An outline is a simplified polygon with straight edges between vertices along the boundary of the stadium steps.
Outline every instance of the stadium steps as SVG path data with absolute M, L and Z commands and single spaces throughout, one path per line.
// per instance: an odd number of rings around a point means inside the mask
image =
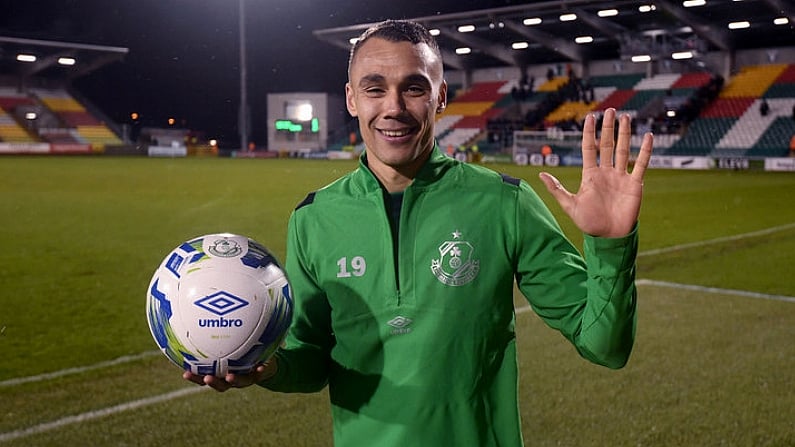
M 613 91 L 610 95 L 605 98 L 595 107 L 599 110 L 603 110 L 611 107 L 617 110 L 623 110 L 625 104 L 637 93 L 633 90 L 620 90 L 618 89 Z
M 748 156 L 787 156 L 789 152 L 789 144 L 790 140 L 795 134 L 795 120 L 790 116 L 777 116 L 770 124 L 762 135 L 748 151 Z M 795 98 L 791 98 L 789 102 L 795 106 Z
M 601 103 L 607 98 L 611 96 L 615 92 L 619 90 L 613 86 L 601 86 L 599 87 L 593 87 L 594 95 L 594 99 L 597 103 Z
M 475 116 L 480 115 L 493 106 L 494 102 L 490 101 L 470 102 L 462 102 L 454 101 L 448 104 L 441 116 L 450 115 Z
M 709 154 L 720 140 L 732 126 L 737 118 L 727 117 L 707 118 L 701 117 L 696 119 L 689 125 L 685 134 L 674 144 L 660 155 L 705 155 Z
M 738 74 L 732 77 L 729 82 L 720 93 L 719 98 L 744 97 L 758 98 L 762 96 L 765 92 L 788 67 L 788 64 L 771 64 L 767 65 L 759 65 L 743 67 Z
M 545 123 L 555 123 L 563 121 L 573 120 L 579 123 L 584 119 L 588 112 L 592 110 L 597 103 L 588 103 L 580 101 L 565 101 L 549 114 L 545 118 Z
M 454 98 L 437 118 L 436 122 L 435 135 L 441 147 L 445 148 L 449 146 L 456 147 L 468 144 L 476 137 L 480 135 L 485 131 L 488 121 L 502 114 L 503 109 L 495 105 L 504 102 L 509 95 L 504 93 L 509 82 L 503 81 L 477 82 L 465 90 L 459 90 Z
M 72 135 L 81 143 L 90 144 L 94 152 L 102 152 L 106 146 L 111 146 L 124 144 L 120 138 L 106 125 L 88 112 L 83 105 L 70 95 L 67 91 L 60 89 L 36 89 L 32 92 L 45 106 L 55 113 L 64 124 L 65 129 L 74 129 L 75 131 Z
M 114 145 L 122 145 L 121 141 L 110 129 L 103 125 L 97 126 L 77 126 L 76 130 L 81 140 L 91 145 L 94 151 L 103 151 L 105 146 Z
M 708 84 L 712 77 L 711 73 L 705 72 L 695 72 L 691 73 L 687 73 L 680 76 L 678 80 L 671 85 L 671 89 L 692 88 L 698 88 Z
M 775 82 L 777 84 L 795 84 L 795 64 L 790 64 L 786 66 L 786 67 L 776 79 Z
M 435 129 L 435 136 L 439 137 L 447 132 L 452 128 L 454 124 L 462 119 L 463 115 L 454 115 L 445 115 L 441 116 L 436 120 Z
M 569 82 L 569 78 L 564 76 L 558 76 L 544 82 L 537 86 L 533 91 L 542 92 L 555 92 L 559 90 L 562 86 Z
M 767 100 L 770 107 L 768 114 L 763 117 L 759 112 L 760 99 L 756 99 L 746 110 L 717 144 L 715 148 L 751 148 L 757 145 L 759 140 L 766 134 L 771 125 L 781 117 L 788 118 L 792 122 L 790 115 L 795 102 L 795 98 L 777 98 Z M 775 130 L 772 135 L 766 139 L 762 147 L 771 147 L 788 148 L 790 136 L 778 135 Z
M 701 117 L 706 118 L 721 118 L 725 117 L 738 118 L 744 114 L 754 102 L 754 97 L 719 97 L 705 108 L 701 113 Z
M 634 74 L 606 75 L 593 76 L 589 79 L 589 83 L 595 88 L 602 87 L 612 87 L 621 90 L 633 90 L 635 85 L 639 83 L 645 75 L 636 73 Z
M 94 126 L 101 125 L 101 122 L 92 115 L 83 109 L 82 111 L 63 111 L 59 112 L 59 116 L 68 127 L 89 126 Z
M 482 114 L 471 116 L 464 116 L 452 126 L 453 129 L 468 128 L 476 128 L 481 130 L 485 129 L 489 120 L 497 117 L 502 113 L 502 109 L 494 108 L 489 108 Z
M 666 90 L 671 88 L 679 79 L 682 75 L 678 74 L 660 74 L 641 79 L 632 89 L 639 91 L 648 90 Z
M 31 143 L 38 141 L 10 115 L 2 108 L 0 108 L 0 141 L 11 143 Z
M 493 82 L 480 82 L 473 84 L 471 88 L 464 92 L 459 92 L 453 102 L 488 102 L 493 103 L 502 98 L 505 94 L 500 92 L 506 81 L 497 81 Z
M 460 128 L 458 129 L 454 129 L 443 137 L 438 142 L 439 146 L 444 149 L 450 147 L 457 148 L 468 143 L 472 139 L 482 132 L 479 128 Z
M 650 103 L 658 98 L 662 98 L 665 94 L 665 90 L 653 90 L 647 89 L 645 90 L 636 90 L 634 95 L 628 100 L 624 104 L 622 108 L 623 111 L 631 112 L 635 111 L 636 112 L 641 110 Z

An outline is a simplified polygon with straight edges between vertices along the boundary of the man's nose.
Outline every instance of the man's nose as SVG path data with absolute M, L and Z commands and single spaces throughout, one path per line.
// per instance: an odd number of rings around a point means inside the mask
M 390 90 L 385 97 L 385 108 L 386 112 L 390 115 L 402 114 L 405 110 L 405 102 L 403 97 L 402 92 L 395 90 Z

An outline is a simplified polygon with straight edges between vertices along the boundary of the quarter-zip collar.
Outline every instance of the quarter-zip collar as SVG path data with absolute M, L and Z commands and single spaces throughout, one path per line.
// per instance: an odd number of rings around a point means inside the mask
M 442 177 L 446 171 L 454 166 L 456 162 L 448 157 L 440 151 L 438 145 L 435 145 L 426 163 L 421 167 L 414 180 L 408 188 L 414 189 L 426 187 L 434 183 Z M 364 195 L 375 192 L 381 192 L 382 187 L 377 179 L 367 165 L 366 151 L 359 157 L 359 168 L 354 177 L 354 182 L 355 186 Z

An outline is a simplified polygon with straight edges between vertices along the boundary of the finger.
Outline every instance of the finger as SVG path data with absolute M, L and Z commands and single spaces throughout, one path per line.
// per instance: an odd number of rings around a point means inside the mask
M 229 373 L 224 377 L 224 381 L 232 387 L 240 388 L 245 387 L 251 385 L 255 381 L 252 375 L 255 372 L 251 371 L 253 372 L 249 374 L 237 374 Z
M 223 379 L 210 375 L 205 375 L 203 379 L 205 384 L 209 386 L 217 391 L 222 392 L 226 391 L 233 386 L 227 382 Z
M 203 376 L 195 375 L 188 371 L 185 371 L 182 376 L 183 378 L 184 379 L 194 383 L 198 385 L 204 386 L 206 385 L 204 382 Z
M 600 149 L 600 166 L 605 167 L 613 167 L 613 161 L 614 136 L 615 128 L 615 108 L 609 108 L 605 110 L 601 131 L 599 147 Z
M 629 115 L 623 112 L 619 118 L 619 125 L 618 138 L 615 151 L 615 167 L 624 171 L 627 169 L 629 157 L 631 141 L 631 120 Z
M 583 168 L 584 169 L 596 167 L 596 159 L 597 155 L 596 153 L 595 130 L 595 118 L 593 114 L 590 113 L 586 115 L 583 127 L 582 146 Z
M 653 134 L 649 132 L 645 134 L 642 142 L 640 151 L 636 160 L 631 174 L 632 178 L 641 183 L 646 169 L 649 163 L 653 148 Z
M 558 202 L 564 210 L 570 209 L 573 199 L 573 194 L 568 191 L 560 182 L 557 178 L 550 174 L 542 171 L 539 176 L 549 192 Z

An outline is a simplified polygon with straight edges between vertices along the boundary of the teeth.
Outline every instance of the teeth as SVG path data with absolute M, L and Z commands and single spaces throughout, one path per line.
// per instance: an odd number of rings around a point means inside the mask
M 382 132 L 385 136 L 390 137 L 401 137 L 409 134 L 409 130 L 382 130 Z

